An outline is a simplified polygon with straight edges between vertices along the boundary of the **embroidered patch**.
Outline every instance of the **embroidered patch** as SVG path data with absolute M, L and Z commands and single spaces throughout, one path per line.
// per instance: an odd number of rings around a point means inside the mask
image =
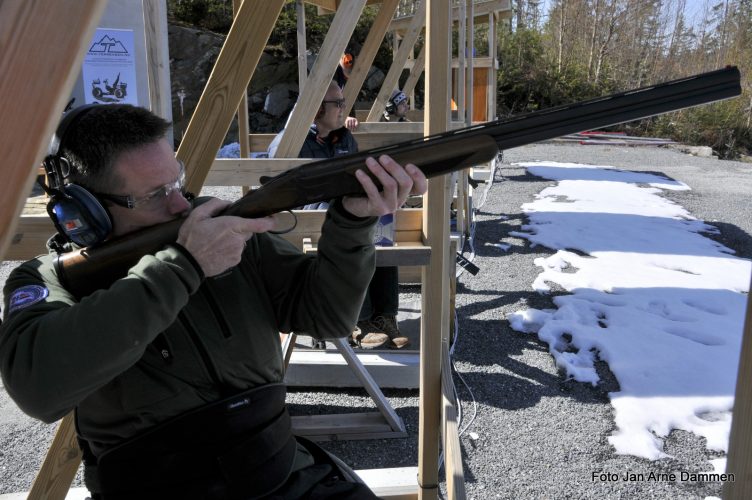
M 37 285 L 29 285 L 17 289 L 11 296 L 9 302 L 9 314 L 28 307 L 45 299 L 49 294 L 49 290 L 45 287 Z

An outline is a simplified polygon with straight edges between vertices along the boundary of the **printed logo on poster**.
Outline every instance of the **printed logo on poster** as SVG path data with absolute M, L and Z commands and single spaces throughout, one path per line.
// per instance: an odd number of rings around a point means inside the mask
M 134 53 L 134 30 L 98 28 L 86 53 L 83 65 L 83 79 L 86 103 L 122 103 L 138 105 L 136 86 L 136 67 Z

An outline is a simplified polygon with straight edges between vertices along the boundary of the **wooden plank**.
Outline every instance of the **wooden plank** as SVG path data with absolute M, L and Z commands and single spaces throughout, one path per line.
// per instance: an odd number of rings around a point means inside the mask
M 406 432 L 393 431 L 384 419 L 381 413 L 375 412 L 367 412 L 363 413 L 347 413 L 324 415 L 310 415 L 292 416 L 293 433 L 314 440 L 375 439 L 377 434 L 379 438 L 394 437 L 406 437 Z
M 419 406 L 419 477 L 419 499 L 436 499 L 438 492 L 438 449 L 441 407 L 441 339 L 448 337 L 449 243 L 449 187 L 446 175 L 429 179 L 429 191 L 424 197 L 423 227 L 426 241 L 432 250 L 430 265 L 423 268 L 422 301 L 423 320 L 421 324 L 421 366 Z M 426 136 L 448 130 L 449 121 L 449 89 L 448 85 L 449 21 L 450 9 L 449 0 L 426 0 L 429 5 L 426 11 L 426 99 Z
M 301 93 L 304 89 L 307 78 L 307 48 L 306 39 L 305 16 L 305 8 L 303 0 L 296 0 L 296 16 L 297 38 L 297 49 L 298 75 L 299 87 L 298 92 Z
M 473 57 L 475 49 L 474 44 L 474 0 L 466 0 L 466 13 L 467 17 L 466 26 L 467 33 L 466 40 L 467 44 L 466 51 L 468 55 L 466 71 L 466 81 L 465 85 L 466 89 L 466 112 L 465 117 L 467 126 L 472 125 L 474 111 L 474 99 L 473 95 L 474 83 L 474 69 L 475 57 Z
M 492 12 L 498 13 L 500 18 L 510 18 L 512 14 L 511 0 L 491 0 L 484 2 L 479 2 L 475 4 L 475 12 L 474 16 L 479 24 L 487 22 L 487 15 Z M 393 20 L 389 27 L 389 31 L 395 31 L 402 32 L 408 28 L 413 16 L 406 16 Z M 459 7 L 454 7 L 452 13 L 452 18 L 454 23 L 458 22 L 460 14 Z
M 423 29 L 427 0 L 421 0 L 413 19 L 407 32 L 403 38 L 398 51 L 394 56 L 393 62 L 383 82 L 379 92 L 372 106 L 366 121 L 379 121 L 385 109 L 388 100 L 394 90 L 399 84 L 399 79 L 409 55 L 411 54 L 416 41 Z
M 458 119 L 465 122 L 465 97 L 466 89 L 465 85 L 466 79 L 466 37 L 467 33 L 466 28 L 466 21 L 467 17 L 466 8 L 466 2 L 460 0 L 459 5 L 457 30 L 458 30 L 458 50 L 456 78 L 457 114 Z
M 382 132 L 369 133 L 355 132 L 353 134 L 361 151 L 394 144 L 401 142 L 423 137 L 422 133 Z M 251 134 L 250 139 L 251 151 L 256 152 L 266 152 L 269 145 L 277 134 Z M 277 158 L 296 158 L 298 154 L 292 155 L 282 155 L 278 149 L 276 155 Z M 365 121 L 360 123 L 364 125 Z
M 318 7 L 317 14 L 320 15 L 328 15 L 334 13 L 339 7 L 343 2 L 343 0 L 305 0 L 305 4 L 306 3 L 317 6 Z M 369 0 L 365 3 L 368 5 L 379 4 L 385 0 Z
M 247 88 L 285 0 L 268 0 L 264 2 L 243 2 L 238 12 L 191 119 L 176 156 L 186 164 L 187 173 L 187 191 L 199 192 L 237 110 L 241 97 Z
M 345 100 L 345 107 L 343 111 L 345 116 L 349 114 L 365 81 L 386 33 L 390 22 L 399 3 L 399 0 L 384 0 L 381 4 L 379 11 L 370 29 L 365 42 L 355 62 L 350 75 L 343 91 L 343 96 Z
M 36 177 L 37 168 L 46 153 L 50 138 L 56 127 L 80 69 L 87 45 L 91 40 L 97 23 L 106 4 L 105 0 L 62 0 L 55 2 L 31 0 L 0 2 L 0 94 L 0 116 L 5 118 L 0 126 L 0 153 L 3 159 L 3 181 L 0 187 L 0 258 L 4 257 L 17 226 L 26 198 Z M 75 29 L 61 29 L 61 26 L 75 26 Z
M 407 95 L 412 94 L 418 81 L 424 70 L 425 66 L 425 52 L 426 48 L 424 44 L 417 58 L 415 59 L 409 75 L 403 87 L 402 91 Z
M 77 442 L 73 413 L 71 413 L 62 418 L 46 457 L 33 483 L 28 496 L 29 500 L 60 500 L 65 498 L 81 462 L 82 455 Z
M 286 127 L 282 134 L 275 156 L 279 158 L 297 158 L 308 130 L 319 108 L 330 83 L 334 75 L 338 62 L 348 43 L 365 4 L 365 0 L 351 0 L 340 6 L 335 15 L 320 50 L 319 55 L 306 82 L 305 88 L 300 92 L 298 100 L 292 111 Z
M 378 498 L 392 500 L 411 500 L 417 498 L 417 467 L 400 467 L 402 468 L 361 469 L 355 471 L 360 478 L 365 482 Z
M 231 159 L 215 159 L 205 181 L 205 185 L 212 186 L 260 186 L 260 176 L 275 176 L 291 168 L 314 161 L 310 159 L 274 159 L 266 158 L 252 159 L 235 158 Z
M 363 387 L 338 351 L 300 348 L 293 351 L 285 375 L 285 384 L 289 387 L 325 387 L 330 388 Z M 419 352 L 415 350 L 408 351 L 389 349 L 380 349 L 365 351 L 359 350 L 356 354 L 380 388 L 419 389 Z
M 726 473 L 731 473 L 735 475 L 735 480 L 725 482 L 723 489 L 723 499 L 728 500 L 739 500 L 752 498 L 752 455 L 750 451 L 752 447 L 752 294 L 748 294 L 746 313 L 736 387 L 732 421 L 730 433 Z M 752 291 L 752 282 L 749 287 Z
M 56 231 L 49 217 L 46 215 L 26 216 L 18 218 L 18 222 L 16 230 L 4 255 L 4 260 L 26 260 L 42 254 L 47 253 L 46 246 L 46 242 Z
M 145 39 L 150 107 L 151 111 L 161 117 L 170 120 L 172 116 L 171 109 L 172 103 L 170 98 L 171 92 L 169 74 L 169 59 L 167 29 L 167 11 L 166 2 L 158 2 L 143 0 L 142 5 L 144 19 Z
M 459 439 L 457 417 L 457 403 L 454 392 L 449 354 L 449 340 L 445 338 L 442 342 L 442 371 L 441 375 L 442 389 L 443 444 L 445 464 L 447 492 L 449 500 L 460 499 L 464 500 L 466 496 L 462 458 L 462 452 Z

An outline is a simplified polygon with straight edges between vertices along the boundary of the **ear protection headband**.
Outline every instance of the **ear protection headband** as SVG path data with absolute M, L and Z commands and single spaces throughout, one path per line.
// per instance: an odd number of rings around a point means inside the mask
M 73 109 L 65 114 L 51 140 L 47 155 L 43 161 L 47 179 L 47 186 L 41 185 L 50 197 L 47 207 L 47 211 L 61 237 L 66 241 L 81 246 L 95 245 L 103 241 L 112 231 L 111 215 L 100 201 L 84 187 L 72 183 L 66 184 L 65 179 L 69 175 L 71 166 L 67 158 L 60 154 L 60 148 L 68 131 L 74 129 L 80 118 L 92 109 L 103 105 L 85 105 Z
M 389 99 L 385 108 L 386 112 L 393 115 L 396 111 L 399 104 L 407 99 L 407 95 L 400 91 L 396 93 Z

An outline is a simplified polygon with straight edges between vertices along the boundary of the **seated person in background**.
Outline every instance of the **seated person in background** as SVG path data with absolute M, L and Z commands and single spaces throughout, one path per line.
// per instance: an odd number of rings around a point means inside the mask
M 411 191 L 425 191 L 426 179 L 414 165 L 401 166 L 386 156 L 368 159 L 364 165 L 384 186 L 382 193 L 360 169 L 356 175 L 368 196 L 334 199 L 325 218 L 317 256 L 305 255 L 280 237 L 267 233 L 275 225 L 271 218 L 249 219 L 218 214 L 231 203 L 213 198 L 190 202 L 184 194 L 185 171 L 165 136 L 170 124 L 143 108 L 119 104 L 79 107 L 64 117 L 45 163 L 62 179 L 52 200 L 61 210 L 51 212 L 59 232 L 54 238 L 56 252 L 65 253 L 80 245 L 86 229 L 86 246 L 185 216 L 175 242 L 142 257 L 121 279 L 88 295 L 76 296 L 67 289 L 57 270 L 55 252 L 30 260 L 13 270 L 4 287 L 4 319 L 0 328 L 0 371 L 4 388 L 25 413 L 50 424 L 74 410 L 76 430 L 83 453 L 85 482 L 94 499 L 247 499 L 270 495 L 275 498 L 376 498 L 364 484 L 348 479 L 349 473 L 316 445 L 293 435 L 285 401 L 284 368 L 278 333 L 302 329 L 317 338 L 350 336 L 374 269 L 373 229 L 379 215 L 395 211 Z
M 382 122 L 407 122 L 406 114 L 408 110 L 407 95 L 399 90 L 395 90 L 390 97 L 385 108 L 385 110 L 381 119 Z
M 396 320 L 399 298 L 397 267 L 377 267 L 371 281 L 358 319 L 357 328 L 351 336 L 352 343 L 364 349 L 373 349 L 387 345 L 393 348 L 403 348 L 409 344 L 409 339 L 400 333 Z M 342 109 L 344 102 L 341 89 L 335 80 L 329 86 L 319 109 L 309 130 L 298 156 L 302 158 L 330 158 L 341 155 L 357 152 L 357 143 L 349 130 L 343 126 L 343 116 Z M 269 156 L 274 157 L 282 133 L 281 131 L 269 146 Z M 307 209 L 327 208 L 327 203 L 306 206 Z M 382 214 L 381 222 L 385 219 L 393 220 L 393 213 Z M 320 343 L 314 343 L 315 347 L 321 347 Z

